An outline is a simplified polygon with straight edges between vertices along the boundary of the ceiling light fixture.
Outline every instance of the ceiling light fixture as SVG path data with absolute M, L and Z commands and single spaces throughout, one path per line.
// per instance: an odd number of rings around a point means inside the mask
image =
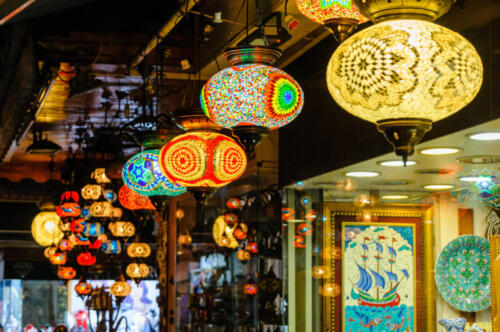
M 384 195 L 380 198 L 387 200 L 401 200 L 408 199 L 409 197 L 409 195 Z
M 500 140 L 500 132 L 482 132 L 480 133 L 476 133 L 468 134 L 465 136 L 472 140 L 483 141 L 493 141 Z
M 490 164 L 499 163 L 500 161 L 500 156 L 498 155 L 481 155 L 477 156 L 468 156 L 462 157 L 457 159 L 457 161 L 461 163 L 472 164 Z
M 414 152 L 414 147 L 432 127 L 432 123 L 447 117 L 459 111 L 473 100 L 481 87 L 483 76 L 483 68 L 480 56 L 470 42 L 457 33 L 431 22 L 447 12 L 454 0 L 393 0 L 389 1 L 369 0 L 355 0 L 361 13 L 377 23 L 347 39 L 337 49 L 330 60 L 327 70 L 327 82 L 329 90 L 335 100 L 343 109 L 356 116 L 376 124 L 378 129 L 394 147 L 396 154 L 402 157 L 405 162 Z
M 432 148 L 427 148 L 419 150 L 419 153 L 423 155 L 433 155 L 437 156 L 446 155 L 451 155 L 459 153 L 463 151 L 463 150 L 459 148 L 449 147 L 436 147 Z
M 417 164 L 417 162 L 412 160 L 408 160 L 406 163 L 406 166 L 405 163 L 401 160 L 389 160 L 385 161 L 381 161 L 377 163 L 381 166 L 390 167 L 395 167 L 412 166 Z
M 433 184 L 429 185 L 425 185 L 424 187 L 425 189 L 434 191 L 445 190 L 453 189 L 454 187 L 454 185 L 448 184 Z
M 459 178 L 460 181 L 467 182 L 476 182 L 484 180 L 484 177 L 476 176 L 463 176 Z
M 345 173 L 346 176 L 351 177 L 355 177 L 360 178 L 367 177 L 367 178 L 380 176 L 380 174 L 379 172 L 371 171 L 351 171 L 353 172 L 349 172 Z

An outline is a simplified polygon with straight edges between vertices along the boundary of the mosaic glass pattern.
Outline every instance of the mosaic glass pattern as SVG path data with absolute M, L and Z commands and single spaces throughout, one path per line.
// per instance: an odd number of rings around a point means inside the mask
M 76 276 L 76 272 L 74 268 L 70 267 L 59 267 L 57 271 L 57 275 L 59 279 L 68 280 L 74 279 Z
M 122 169 L 122 179 L 127 186 L 139 194 L 147 196 L 159 195 L 174 196 L 180 195 L 187 190 L 183 187 L 172 183 L 161 171 L 158 162 L 158 158 L 159 150 L 150 150 L 138 153 L 129 159 Z
M 345 110 L 358 117 L 373 122 L 386 119 L 417 118 L 438 121 L 460 110 L 474 99 L 482 84 L 483 70 L 481 59 L 472 45 L 460 35 L 450 30 L 430 22 L 413 20 L 393 20 L 377 24 L 353 35 L 339 46 L 330 60 L 327 70 L 327 82 L 330 92 L 337 103 Z
M 296 118 L 303 108 L 304 100 L 304 94 L 298 83 L 289 75 L 280 69 L 270 66 L 259 64 L 245 64 L 230 67 L 220 71 L 209 79 L 201 91 L 201 104 L 204 112 L 213 121 L 224 127 L 229 128 L 241 125 L 252 125 L 275 129 L 286 125 Z
M 103 243 L 102 244 L 101 249 L 104 253 L 109 254 L 120 254 L 122 250 L 121 244 L 119 240 L 109 240 Z
M 92 286 L 86 282 L 82 281 L 80 281 L 74 288 L 76 293 L 79 295 L 89 295 L 92 290 Z
M 151 253 L 151 249 L 149 245 L 145 243 L 133 243 L 128 246 L 127 251 L 128 256 L 132 258 L 144 258 L 149 257 Z
M 120 189 L 118 193 L 118 198 L 121 205 L 125 208 L 129 210 L 155 210 L 155 208 L 148 196 L 141 195 L 136 192 L 124 184 Z
M 160 157 L 159 161 L 162 172 L 169 178 L 177 183 L 186 187 L 221 187 L 237 179 L 244 173 L 247 163 L 245 152 L 234 140 L 222 134 L 211 132 L 193 132 L 177 136 L 171 141 L 164 146 L 160 153 Z
M 149 266 L 143 263 L 138 264 L 136 263 L 130 263 L 126 268 L 126 273 L 130 278 L 135 279 L 141 279 L 145 278 L 149 275 L 150 271 Z
M 42 246 L 48 246 L 59 243 L 59 242 L 63 237 L 63 233 L 61 230 L 61 221 L 59 217 L 55 212 L 47 211 L 43 211 L 36 215 L 32 223 L 31 229 L 32 235 L 35 241 Z
M 302 14 L 316 23 L 324 24 L 325 22 L 333 19 L 346 18 L 354 19 L 361 23 L 368 21 L 368 19 L 360 13 L 358 9 L 351 0 L 296 0 L 297 7 Z

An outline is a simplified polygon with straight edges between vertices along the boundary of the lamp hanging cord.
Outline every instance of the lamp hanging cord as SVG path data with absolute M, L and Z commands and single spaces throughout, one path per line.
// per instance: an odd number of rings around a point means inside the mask
M 261 9 L 259 4 L 259 0 L 255 0 L 256 9 L 258 20 L 259 28 L 262 38 L 264 42 L 265 46 L 269 46 L 269 44 L 266 34 L 265 36 L 264 26 L 261 13 Z

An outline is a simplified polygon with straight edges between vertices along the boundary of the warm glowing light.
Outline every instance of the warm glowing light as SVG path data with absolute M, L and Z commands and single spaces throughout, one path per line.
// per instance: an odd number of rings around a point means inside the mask
M 313 278 L 320 279 L 328 278 L 330 275 L 330 269 L 324 266 L 314 266 L 311 271 Z
M 427 155 L 449 155 L 456 154 L 462 152 L 462 149 L 458 148 L 448 147 L 439 147 L 435 148 L 428 148 L 420 150 L 419 151 L 420 154 Z
M 50 257 L 54 255 L 57 251 L 57 247 L 49 247 L 45 248 L 44 252 L 44 256 L 48 259 L 50 259 Z
M 361 23 L 363 23 L 369 20 L 361 14 L 355 5 L 352 0 L 296 0 L 297 9 L 306 17 L 317 23 L 324 24 L 331 20 L 342 19 L 346 18 L 355 20 Z
M 63 238 L 59 243 L 59 250 L 62 251 L 70 251 L 74 248 L 75 244 L 74 242 L 67 238 Z
M 300 235 L 296 235 L 294 239 L 294 247 L 297 248 L 306 248 L 307 245 L 304 237 Z
M 250 252 L 247 251 L 242 249 L 239 249 L 236 254 L 237 259 L 241 261 L 247 261 L 251 259 L 251 255 Z
M 110 288 L 110 292 L 113 296 L 117 297 L 121 297 L 123 298 L 129 295 L 131 291 L 131 287 L 125 279 L 125 278 L 122 274 L 117 281 L 116 281 L 112 284 Z
M 74 268 L 70 267 L 64 267 L 60 266 L 57 271 L 57 275 L 59 279 L 68 280 L 74 279 L 76 276 L 76 272 Z
M 408 199 L 409 197 L 409 195 L 384 195 L 383 194 L 382 199 L 389 200 L 401 200 Z
M 107 201 L 101 201 L 97 202 L 93 202 L 90 207 L 89 210 L 93 217 L 102 218 L 107 218 L 112 217 L 113 213 L 113 207 L 111 203 Z
M 258 253 L 258 246 L 256 242 L 249 242 L 246 247 L 245 249 L 251 253 L 256 254 Z
M 241 125 L 251 125 L 274 129 L 285 126 L 296 118 L 301 111 L 304 103 L 304 94 L 300 86 L 290 75 L 278 68 L 262 64 L 238 64 L 222 70 L 217 73 L 208 80 L 201 92 L 201 104 L 204 112 L 211 120 L 224 127 L 229 128 Z
M 111 255 L 120 254 L 122 250 L 122 248 L 121 244 L 119 240 L 108 240 L 104 242 L 103 242 L 101 246 L 101 250 L 105 253 Z
M 233 234 L 235 227 L 234 223 L 228 224 L 226 220 L 226 215 L 217 217 L 213 225 L 212 232 L 213 238 L 216 244 L 222 247 L 226 247 L 234 249 L 238 247 L 239 244 Z
M 133 243 L 128 246 L 127 251 L 128 256 L 132 258 L 144 258 L 149 257 L 151 253 L 151 249 L 149 245 L 145 243 Z
M 121 205 L 125 208 L 129 210 L 155 210 L 155 208 L 148 196 L 141 195 L 136 192 L 124 184 L 120 189 L 118 195 L 119 201 Z
M 223 186 L 237 179 L 244 173 L 247 163 L 246 155 L 244 151 L 233 139 L 219 133 L 204 131 L 198 132 L 190 132 L 178 136 L 173 139 L 162 148 L 159 161 L 161 170 L 168 178 L 186 187 L 211 187 L 215 188 Z
M 381 22 L 355 34 L 340 45 L 332 56 L 327 69 L 327 81 L 330 92 L 338 104 L 344 109 L 354 115 L 372 122 L 391 119 L 413 118 L 438 121 L 460 110 L 474 99 L 482 84 L 483 70 L 481 59 L 472 45 L 458 33 L 428 21 L 404 19 Z
M 481 132 L 483 133 L 468 134 L 467 136 L 469 139 L 481 141 L 493 141 L 500 140 L 500 132 Z
M 226 203 L 227 208 L 230 209 L 240 209 L 242 206 L 242 201 L 238 198 L 230 198 Z
M 341 289 L 339 285 L 334 283 L 324 283 L 323 286 L 320 286 L 318 292 L 319 290 L 319 294 L 326 297 L 332 297 L 339 296 L 341 292 Z
M 129 159 L 122 169 L 122 179 L 127 186 L 139 194 L 147 196 L 159 195 L 170 196 L 178 196 L 186 191 L 185 187 L 179 186 L 172 182 L 161 172 L 158 161 L 158 155 L 161 150 L 150 150 L 138 153 Z
M 43 211 L 36 215 L 32 223 L 31 229 L 32 235 L 34 239 L 39 245 L 44 246 L 50 246 L 54 244 L 58 244 L 63 237 L 63 233 L 61 230 L 62 225 L 61 220 L 58 215 L 54 212 L 48 211 Z
M 133 223 L 126 221 L 115 221 L 117 222 L 113 222 L 109 223 L 108 228 L 111 232 L 113 236 L 118 237 L 130 237 L 134 235 L 135 233 L 135 227 Z
M 91 174 L 91 178 L 95 180 L 98 184 L 104 184 L 111 183 L 111 180 L 107 177 L 105 168 L 96 168 Z
M 178 242 L 179 244 L 188 246 L 189 245 L 192 243 L 192 237 L 188 234 L 184 235 L 179 235 L 178 238 Z
M 346 176 L 351 177 L 361 178 L 366 177 L 376 177 L 380 175 L 380 173 L 379 172 L 371 171 L 351 171 L 353 172 L 349 172 L 345 173 Z
M 403 161 L 401 160 L 389 160 L 387 161 L 383 161 L 379 162 L 379 165 L 389 167 L 404 167 L 405 165 Z M 415 161 L 409 160 L 406 162 L 406 166 L 412 166 L 417 164 L 417 162 Z
M 126 268 L 126 273 L 130 278 L 135 279 L 143 279 L 145 278 L 149 275 L 150 271 L 149 266 L 143 263 L 138 264 L 136 263 L 130 263 Z
M 99 185 L 93 185 L 89 184 L 85 186 L 84 186 L 81 191 L 82 198 L 88 200 L 96 200 L 101 196 L 102 192 L 102 187 Z
M 90 253 L 88 252 L 82 252 L 84 253 L 80 253 L 77 257 L 77 263 L 81 266 L 91 266 L 95 264 L 96 262 L 96 257 Z
M 67 256 L 65 252 L 57 252 L 50 256 L 49 260 L 50 264 L 55 265 L 62 265 L 66 264 L 67 260 Z
M 248 283 L 244 285 L 244 293 L 247 295 L 256 295 L 257 293 L 257 285 L 252 283 Z
M 80 281 L 75 285 L 74 289 L 77 294 L 81 296 L 90 294 L 92 290 L 92 286 L 86 282 L 82 281 Z
M 56 213 L 59 217 L 64 218 L 75 218 L 80 216 L 81 211 L 80 207 L 77 203 L 73 202 L 67 202 L 60 205 L 56 208 Z
M 84 229 L 82 233 L 85 237 L 98 237 L 103 234 L 104 234 L 105 231 L 104 228 L 101 223 L 96 222 L 94 223 L 86 223 Z
M 425 189 L 430 190 L 437 190 L 435 191 L 442 190 L 446 190 L 454 188 L 454 185 L 448 184 L 431 184 L 433 185 L 428 185 L 424 186 Z
M 297 234 L 303 236 L 309 236 L 313 234 L 314 230 L 313 226 L 311 224 L 305 223 L 301 223 L 297 225 Z
M 459 178 L 460 181 L 467 182 L 476 182 L 484 180 L 484 178 L 480 176 L 463 176 Z

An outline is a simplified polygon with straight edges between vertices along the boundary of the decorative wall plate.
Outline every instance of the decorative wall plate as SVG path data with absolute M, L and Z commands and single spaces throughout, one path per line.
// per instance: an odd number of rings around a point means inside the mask
M 457 238 L 449 243 L 441 252 L 436 264 L 435 273 L 436 284 L 445 301 L 454 307 L 462 311 L 469 312 L 475 312 L 483 310 L 490 307 L 491 303 L 489 243 L 485 238 L 472 235 L 466 235 Z

